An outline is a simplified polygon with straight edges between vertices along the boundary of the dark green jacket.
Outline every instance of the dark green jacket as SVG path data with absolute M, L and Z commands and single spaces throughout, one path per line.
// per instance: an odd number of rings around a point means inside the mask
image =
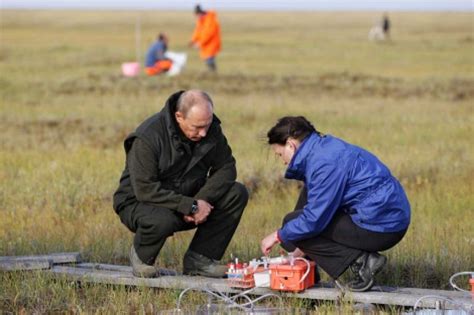
M 132 133 L 125 139 L 124 146 L 127 157 L 126 165 L 121 177 L 119 186 L 114 195 L 114 209 L 118 214 L 125 206 L 140 202 L 177 211 L 183 214 L 190 214 L 193 199 L 203 199 L 212 204 L 225 194 L 236 180 L 236 170 L 234 157 L 220 126 L 220 120 L 214 115 L 212 123 L 205 138 L 198 142 L 193 143 L 185 138 L 175 120 L 176 102 L 183 91 L 179 91 L 170 97 L 161 111 L 146 120 Z M 140 161 L 131 163 L 132 156 Z M 137 141 L 136 149 L 132 146 Z

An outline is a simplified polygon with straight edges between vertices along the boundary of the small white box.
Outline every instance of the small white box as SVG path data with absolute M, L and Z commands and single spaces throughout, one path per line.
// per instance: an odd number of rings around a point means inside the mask
M 262 272 L 255 272 L 253 276 L 254 276 L 254 280 L 256 288 L 257 287 L 270 287 L 270 274 L 269 270 L 266 270 Z

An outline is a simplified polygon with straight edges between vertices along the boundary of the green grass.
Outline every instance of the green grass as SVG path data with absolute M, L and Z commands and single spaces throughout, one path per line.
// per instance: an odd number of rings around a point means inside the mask
M 145 118 L 160 109 L 168 96 L 179 89 L 200 88 L 210 92 L 237 161 L 239 178 L 252 192 L 250 202 L 225 257 L 232 253 L 245 260 L 260 256 L 259 243 L 261 238 L 278 227 L 283 216 L 292 209 L 298 194 L 297 184 L 282 180 L 284 166 L 273 155 L 265 143 L 265 132 L 283 115 L 305 115 L 323 132 L 332 134 L 371 150 L 386 163 L 407 189 L 413 211 L 411 227 L 402 243 L 387 252 L 389 263 L 377 280 L 386 285 L 448 289 L 449 275 L 474 267 L 472 217 L 474 201 L 473 125 L 474 71 L 472 13 L 392 13 L 392 42 L 379 44 L 366 41 L 368 30 L 378 16 L 374 13 L 297 12 L 220 12 L 223 36 L 223 52 L 218 57 L 219 75 L 207 75 L 197 53 L 186 48 L 194 23 L 192 14 L 187 12 L 160 12 L 16 11 L 2 10 L 0 21 L 0 133 L 0 256 L 36 254 L 64 251 L 81 251 L 86 261 L 125 264 L 132 236 L 113 212 L 111 199 L 124 164 L 123 139 Z M 174 308 L 179 292 L 96 285 L 78 286 L 64 279 L 54 280 L 41 273 L 0 273 L 0 310 L 15 313 L 73 312 L 84 313 L 153 313 L 158 310 Z M 142 22 L 142 54 L 157 32 L 164 31 L 170 35 L 172 50 L 189 52 L 187 70 L 180 77 L 124 78 L 120 76 L 120 63 L 135 60 L 134 22 L 138 15 Z M 160 265 L 180 269 L 183 256 L 193 232 L 185 232 L 170 238 L 157 259 Z M 332 313 L 335 307 L 330 303 L 317 306 L 320 313 Z M 200 299 L 197 293 L 186 302 L 188 307 Z M 299 301 L 287 300 L 284 305 L 300 307 Z M 304 306 L 316 311 L 315 305 Z

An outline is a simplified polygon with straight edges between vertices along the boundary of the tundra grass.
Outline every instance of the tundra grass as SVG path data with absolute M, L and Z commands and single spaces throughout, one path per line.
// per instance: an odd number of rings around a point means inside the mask
M 160 109 L 168 96 L 179 89 L 198 88 L 208 90 L 215 102 L 215 109 L 237 160 L 238 179 L 248 187 L 251 197 L 239 227 L 224 257 L 237 256 L 243 260 L 260 257 L 259 240 L 278 227 L 284 215 L 292 210 L 299 192 L 299 184 L 283 179 L 284 167 L 265 144 L 265 133 L 282 115 L 305 115 L 322 131 L 369 149 L 383 160 L 406 188 L 412 207 L 412 223 L 406 236 L 400 244 L 385 253 L 390 260 L 377 280 L 384 285 L 449 289 L 448 279 L 453 273 L 472 269 L 474 238 L 472 223 L 474 203 L 473 125 L 474 71 L 472 13 L 392 13 L 392 41 L 384 43 L 367 42 L 367 32 L 377 17 L 376 13 L 260 12 L 222 12 L 223 52 L 218 58 L 218 75 L 207 74 L 195 51 L 185 50 L 193 25 L 192 14 L 181 12 L 160 12 L 16 11 L 2 10 L 0 42 L 0 188 L 0 255 L 27 255 L 66 251 L 80 251 L 87 262 L 127 264 L 132 235 L 120 222 L 112 207 L 112 196 L 124 165 L 123 139 L 145 118 Z M 156 313 L 161 310 L 174 308 L 179 292 L 103 285 L 78 285 L 64 279 L 52 279 L 39 272 L 0 273 L 0 311 L 7 313 Z M 120 74 L 120 63 L 135 60 L 134 22 L 138 16 L 142 24 L 141 54 L 159 30 L 169 33 L 171 50 L 188 51 L 188 65 L 181 77 L 123 78 Z M 168 240 L 157 261 L 160 266 L 181 269 L 182 258 L 193 232 L 179 233 Z M 302 305 L 313 312 L 333 313 L 336 306 L 329 304 Z M 190 307 L 200 302 L 201 296 L 196 293 L 184 303 Z M 284 300 L 287 307 L 302 307 L 299 300 Z

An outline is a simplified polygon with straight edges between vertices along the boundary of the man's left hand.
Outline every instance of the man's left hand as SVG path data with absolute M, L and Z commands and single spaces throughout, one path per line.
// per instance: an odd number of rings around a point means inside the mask
M 185 215 L 184 218 L 183 218 L 186 223 L 194 223 L 195 221 L 193 216 L 191 215 Z
M 198 206 L 198 211 L 194 214 L 192 216 L 193 220 L 196 225 L 200 224 L 206 221 L 209 215 L 213 208 L 213 206 L 204 200 L 197 200 Z

